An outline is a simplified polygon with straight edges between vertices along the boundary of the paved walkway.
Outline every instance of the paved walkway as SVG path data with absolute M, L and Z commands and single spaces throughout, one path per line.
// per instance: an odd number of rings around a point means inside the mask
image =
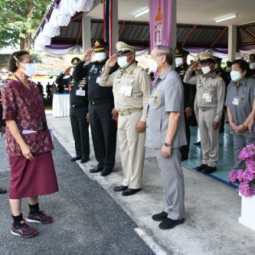
M 58 194 L 45 198 L 45 211 L 52 211 L 56 219 L 55 227 L 53 225 L 49 235 L 48 226 L 41 226 L 42 234 L 31 243 L 26 243 L 28 247 L 38 251 L 37 254 L 55 254 L 52 249 L 41 245 L 52 238 L 59 250 L 58 254 L 150 254 L 151 251 L 139 250 L 130 251 L 126 247 L 133 247 L 122 230 L 132 228 L 131 234 L 133 238 L 140 236 L 148 246 L 157 254 L 208 255 L 225 255 L 254 254 L 255 246 L 255 233 L 238 222 L 241 201 L 237 191 L 194 171 L 184 168 L 185 186 L 186 223 L 171 230 L 165 231 L 159 230 L 158 223 L 151 221 L 151 215 L 161 211 L 163 207 L 162 188 L 156 160 L 153 151 L 147 151 L 146 155 L 143 179 L 143 188 L 141 192 L 131 197 L 124 197 L 112 190 L 115 185 L 121 183 L 122 175 L 119 154 L 117 153 L 115 170 L 110 176 L 102 177 L 98 174 L 90 174 L 89 169 L 96 165 L 92 147 L 91 160 L 85 164 L 69 163 L 70 155 L 74 155 L 74 147 L 70 125 L 69 118 L 54 118 L 48 114 L 49 125 L 54 129 L 56 138 L 66 150 L 56 146 L 54 157 L 62 190 Z M 0 222 L 0 254 L 17 254 L 15 253 L 1 253 L 2 244 L 7 247 L 7 239 L 13 245 L 17 239 L 6 232 L 10 220 L 9 216 L 7 196 L 0 196 L 2 202 L 0 206 L 4 214 L 3 218 L 5 223 Z M 94 221 L 103 214 L 109 215 L 103 220 L 112 222 L 113 226 L 118 226 L 122 231 L 115 232 L 114 228 L 100 227 Z M 0 185 L 8 184 L 8 165 L 4 171 L 0 165 Z M 106 206 L 105 200 L 107 197 L 113 205 L 115 200 L 123 210 L 117 211 Z M 99 250 L 86 250 L 88 240 L 97 240 L 92 244 L 101 245 Z M 123 226 L 118 216 L 121 212 L 121 218 L 130 216 L 135 223 L 129 223 Z M 98 242 L 97 236 L 105 233 L 110 238 L 104 243 Z M 100 195 L 95 192 L 91 192 L 91 187 L 96 184 L 101 184 Z M 111 239 L 116 246 L 116 253 L 108 249 Z M 73 253 L 67 253 L 72 250 L 66 250 L 70 244 L 73 249 Z M 144 243 L 139 241 L 139 245 L 134 247 L 143 247 Z M 117 239 L 116 234 L 123 237 L 122 241 Z M 77 238 L 71 238 L 70 242 L 66 239 L 69 235 Z M 72 230 L 65 225 L 72 223 Z M 81 224 L 84 229 L 80 232 L 78 228 Z M 96 230 L 97 235 L 89 234 Z M 74 243 L 79 243 L 76 250 Z M 81 174 L 80 168 L 86 174 Z M 50 200 L 56 195 L 56 200 Z M 32 243 L 36 244 L 37 248 L 33 247 Z M 93 210 L 95 206 L 99 210 Z M 123 241 L 119 247 L 117 244 Z M 120 253 L 120 246 L 123 248 Z M 36 254 L 32 252 L 28 254 Z

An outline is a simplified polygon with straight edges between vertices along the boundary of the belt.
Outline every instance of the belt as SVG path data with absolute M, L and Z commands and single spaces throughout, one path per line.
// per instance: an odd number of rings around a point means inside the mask
M 103 100 L 89 100 L 90 104 L 94 105 L 98 105 L 103 104 L 110 102 L 113 102 L 113 100 L 107 99 Z
M 85 106 L 87 105 L 81 105 L 71 104 L 71 106 L 70 104 L 71 108 L 80 108 Z
M 216 108 L 214 107 L 200 107 L 198 108 L 202 111 L 206 111 Z
M 128 109 L 127 111 L 118 112 L 120 116 L 122 116 L 131 115 L 132 113 L 142 111 L 142 108 L 136 108 L 132 109 Z

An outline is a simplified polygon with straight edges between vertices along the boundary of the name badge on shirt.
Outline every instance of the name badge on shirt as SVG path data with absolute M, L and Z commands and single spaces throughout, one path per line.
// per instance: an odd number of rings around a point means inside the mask
M 100 84 L 101 78 L 99 75 L 96 80 L 96 83 Z
M 212 95 L 209 93 L 203 93 L 203 100 L 204 98 L 206 103 L 211 103 L 212 101 Z
M 118 94 L 123 95 L 127 97 L 131 97 L 132 93 L 132 86 L 121 86 L 118 91 Z
M 86 91 L 84 89 L 83 91 L 81 87 L 77 90 L 76 91 L 76 96 L 85 96 Z
M 239 97 L 234 97 L 232 103 L 234 105 L 239 105 L 240 100 Z
M 153 105 L 159 105 L 159 93 L 157 92 L 155 92 L 153 98 Z

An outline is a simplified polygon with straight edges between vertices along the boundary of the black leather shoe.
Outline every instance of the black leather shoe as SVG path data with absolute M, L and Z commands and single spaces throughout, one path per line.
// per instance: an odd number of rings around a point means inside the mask
M 216 167 L 212 167 L 208 166 L 205 168 L 205 172 L 208 174 L 210 174 L 216 171 L 217 170 Z
M 201 141 L 194 143 L 194 145 L 201 146 Z
M 200 166 L 193 168 L 197 171 L 200 172 L 206 169 L 207 167 L 207 165 L 203 164 L 200 165 Z
M 128 196 L 133 195 L 142 190 L 140 189 L 134 189 L 128 188 L 128 189 L 122 192 L 123 197 L 124 196 Z
M 80 162 L 83 163 L 85 163 L 89 161 L 89 158 L 82 158 Z
M 103 167 L 97 166 L 89 170 L 90 173 L 97 173 L 102 171 L 103 169 Z
M 125 186 L 122 185 L 114 187 L 114 189 L 112 189 L 116 192 L 119 192 L 124 191 L 128 189 L 128 186 Z
M 173 220 L 169 218 L 165 218 L 159 225 L 159 228 L 163 230 L 166 230 L 174 228 L 176 226 L 184 223 L 184 219 L 178 220 Z
M 82 157 L 80 156 L 74 156 L 76 157 L 72 157 L 71 160 L 72 161 L 76 161 L 82 159 Z
M 7 190 L 4 189 L 0 187 L 0 194 L 4 194 L 7 193 Z
M 168 213 L 167 215 L 167 213 L 163 211 L 163 212 L 156 214 L 153 215 L 152 218 L 154 221 L 162 221 L 166 218 L 167 218 Z
M 101 173 L 99 174 L 102 176 L 106 176 L 112 173 L 113 169 L 108 169 L 110 168 L 106 169 L 103 169 Z

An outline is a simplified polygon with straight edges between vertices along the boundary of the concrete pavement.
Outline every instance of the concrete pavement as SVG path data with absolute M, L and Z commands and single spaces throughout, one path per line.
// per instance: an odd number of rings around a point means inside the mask
M 114 186 L 120 184 L 122 179 L 122 174 L 119 154 L 117 151 L 116 160 L 116 166 L 114 171 L 110 176 L 102 177 L 98 174 L 90 174 L 88 170 L 96 165 L 93 149 L 91 145 L 91 160 L 85 164 L 69 163 L 71 174 L 76 174 L 74 170 L 79 165 L 85 174 L 82 178 L 84 186 L 80 185 L 80 192 L 84 192 L 86 188 L 87 182 L 99 183 L 103 189 L 105 194 L 109 194 L 132 219 L 136 224 L 134 228 L 136 232 L 156 254 L 210 255 L 225 255 L 254 254 L 255 242 L 255 233 L 238 222 L 238 218 L 240 215 L 241 200 L 237 191 L 194 171 L 184 168 L 185 184 L 186 223 L 171 230 L 163 231 L 158 228 L 158 223 L 151 220 L 151 215 L 158 212 L 162 211 L 163 207 L 162 189 L 159 171 L 153 151 L 148 150 L 146 155 L 143 179 L 143 187 L 142 191 L 131 197 L 124 197 L 112 190 Z M 53 152 L 59 154 L 55 159 L 56 164 L 60 164 L 61 160 L 66 163 L 74 153 L 74 147 L 69 118 L 55 118 L 51 115 L 47 115 L 49 125 L 54 129 L 54 135 L 67 151 Z M 7 182 L 8 178 L 7 170 L 0 173 L 0 179 L 3 179 Z M 87 234 L 86 227 L 79 237 L 85 243 Z M 65 202 L 65 197 L 61 198 L 61 192 L 58 192 L 59 199 Z M 138 253 L 117 253 L 120 254 L 151 254 L 149 253 Z M 100 254 L 118 254 L 116 253 L 107 253 L 106 249 Z M 57 239 L 61 239 L 57 233 L 54 234 Z M 99 199 L 95 202 L 100 204 L 103 201 Z M 86 213 L 87 207 L 83 207 L 83 212 Z M 120 224 L 119 220 L 116 218 L 116 225 Z M 66 211 L 65 214 L 70 215 L 71 211 Z M 3 225 L 0 231 L 2 237 L 3 231 Z M 67 245 L 61 241 L 60 245 Z M 0 186 L 4 182 L 0 180 Z M 88 193 L 93 197 L 94 193 Z M 73 197 L 78 196 L 75 192 Z M 93 253 L 82 253 L 85 254 L 95 254 Z M 68 179 L 65 184 L 68 185 Z M 9 204 L 5 202 L 6 207 Z M 58 209 L 62 208 L 56 208 L 56 214 Z M 8 217 L 7 213 L 4 217 Z

